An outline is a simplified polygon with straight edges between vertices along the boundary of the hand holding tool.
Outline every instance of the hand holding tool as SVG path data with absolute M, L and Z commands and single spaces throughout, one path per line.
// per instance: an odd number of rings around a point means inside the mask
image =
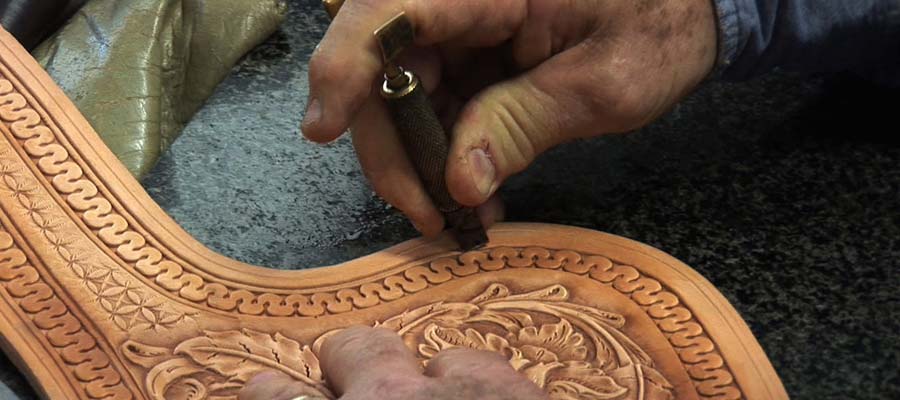
M 446 220 L 459 245 L 466 251 L 486 244 L 488 238 L 475 210 L 461 205 L 454 200 L 448 190 L 445 179 L 445 172 L 449 147 L 449 140 L 433 109 L 423 86 L 415 74 L 400 67 L 396 61 L 403 51 L 413 44 L 415 36 L 414 27 L 402 11 L 375 31 L 374 36 L 382 54 L 384 65 L 384 81 L 380 92 L 388 105 L 393 123 L 426 191 Z M 344 0 L 325 0 L 324 4 L 329 14 L 334 19 Z

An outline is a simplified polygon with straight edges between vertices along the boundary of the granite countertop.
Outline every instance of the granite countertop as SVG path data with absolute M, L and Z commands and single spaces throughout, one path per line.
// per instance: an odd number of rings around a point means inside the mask
M 897 115 L 900 92 L 875 87 L 846 77 L 799 77 L 775 74 L 743 84 L 707 83 L 663 119 L 638 132 L 583 141 L 551 150 L 526 172 L 510 180 L 502 191 L 510 220 L 568 224 L 619 234 L 660 248 L 692 266 L 718 287 L 748 322 L 794 399 L 900 399 L 900 142 Z M 316 0 L 295 0 L 285 26 L 238 65 L 143 184 L 151 194 L 185 229 L 214 250 L 242 261 L 286 270 L 334 264 L 368 254 L 417 235 L 401 215 L 378 199 L 366 185 L 347 137 L 324 147 L 300 139 L 298 127 L 306 99 L 306 65 L 311 52 L 328 23 Z M 0 359 L 0 378 L 23 400 L 35 396 L 7 359 Z M 0 399 L 15 398 L 0 384 Z

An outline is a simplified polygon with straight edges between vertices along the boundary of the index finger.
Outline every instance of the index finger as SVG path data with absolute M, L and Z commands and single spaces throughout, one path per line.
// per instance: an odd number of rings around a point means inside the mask
M 479 0 L 348 0 L 341 8 L 309 62 L 309 82 L 310 96 L 302 127 L 305 137 L 323 143 L 336 139 L 348 128 L 353 118 L 371 94 L 372 85 L 382 72 L 382 58 L 374 40 L 373 32 L 392 17 L 403 11 L 416 29 L 417 45 L 430 45 L 453 39 L 469 46 L 489 46 L 501 43 L 514 35 L 527 16 L 528 0 L 497 0 L 488 2 Z
M 320 363 L 330 387 L 340 396 L 346 395 L 352 398 L 401 398 L 408 398 L 402 393 L 414 393 L 427 383 L 419 363 L 397 334 L 384 328 L 350 327 L 325 340 L 320 351 Z

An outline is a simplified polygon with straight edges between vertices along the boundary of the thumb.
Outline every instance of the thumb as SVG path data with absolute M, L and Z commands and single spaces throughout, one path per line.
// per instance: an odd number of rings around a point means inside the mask
M 472 99 L 461 112 L 454 129 L 447 169 L 446 180 L 451 196 L 465 206 L 477 206 L 488 200 L 506 178 L 525 169 L 539 154 L 556 145 L 573 138 L 603 131 L 591 115 L 597 114 L 590 98 L 584 99 L 578 93 L 589 93 L 582 78 L 573 77 L 568 73 L 559 73 L 546 63 L 525 74 L 489 87 Z

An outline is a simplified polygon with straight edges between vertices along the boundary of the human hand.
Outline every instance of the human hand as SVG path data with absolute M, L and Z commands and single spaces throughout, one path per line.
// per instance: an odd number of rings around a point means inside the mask
M 344 330 L 325 340 L 319 354 L 321 367 L 331 387 L 342 400 L 384 400 L 393 399 L 416 400 L 448 400 L 469 399 L 492 400 L 542 400 L 548 398 L 537 386 L 512 368 L 504 357 L 496 353 L 460 348 L 444 350 L 431 359 L 423 371 L 415 357 L 396 333 L 383 328 L 353 327 Z M 310 387 L 285 375 L 268 372 L 254 377 L 239 394 L 239 400 L 289 400 L 303 396 L 310 400 L 322 399 Z
M 495 192 L 506 178 L 526 168 L 538 154 L 555 145 L 576 138 L 633 130 L 659 117 L 703 80 L 713 67 L 717 51 L 715 19 L 711 0 L 347 0 L 313 55 L 309 65 L 310 96 L 302 127 L 305 136 L 320 143 L 337 139 L 349 126 L 360 164 L 378 194 L 409 217 L 425 236 L 435 235 L 443 229 L 443 219 L 424 190 L 402 147 L 378 92 L 382 64 L 372 32 L 402 9 L 416 29 L 416 45 L 399 64 L 418 73 L 452 139 L 445 178 L 451 195 L 462 205 L 478 207 L 483 223 L 488 226 L 503 213 Z

